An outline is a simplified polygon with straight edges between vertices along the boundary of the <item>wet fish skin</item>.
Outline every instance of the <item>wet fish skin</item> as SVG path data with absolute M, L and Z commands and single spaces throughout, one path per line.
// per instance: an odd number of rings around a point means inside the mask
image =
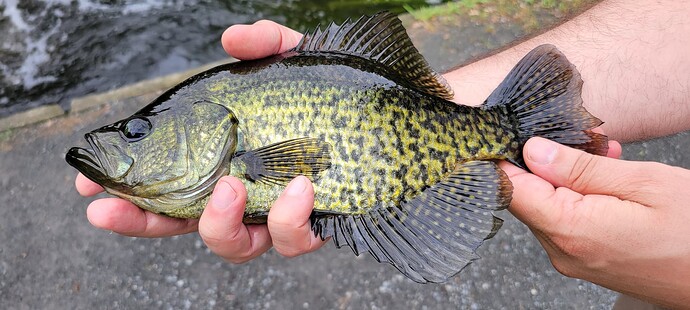
M 275 58 L 276 62 L 250 75 L 239 77 L 237 73 L 242 71 L 230 66 L 204 79 L 202 84 L 188 86 L 187 92 L 200 94 L 214 102 L 233 102 L 231 108 L 241 121 L 237 130 L 244 136 L 238 147 L 249 150 L 281 141 L 304 137 L 314 137 L 331 146 L 331 168 L 316 176 L 314 183 L 316 195 L 315 209 L 360 215 L 375 207 L 387 208 L 413 198 L 423 189 L 437 182 L 455 168 L 457 160 L 484 159 L 501 159 L 518 154 L 519 145 L 505 115 L 492 111 L 458 105 L 446 100 L 422 94 L 385 77 L 383 69 L 364 63 L 357 65 L 362 59 L 349 56 L 328 57 L 323 55 L 296 55 L 285 59 Z M 282 190 L 282 186 L 247 180 L 246 185 L 251 197 L 247 203 L 247 214 L 266 212 Z M 235 167 L 230 174 L 246 180 L 242 167 Z

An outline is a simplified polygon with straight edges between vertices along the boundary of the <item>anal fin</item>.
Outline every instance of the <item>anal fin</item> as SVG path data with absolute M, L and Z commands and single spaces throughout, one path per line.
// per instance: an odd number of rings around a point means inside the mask
M 478 257 L 476 251 L 483 241 L 494 236 L 502 224 L 502 220 L 494 216 L 492 211 L 503 210 L 509 205 L 512 193 L 512 186 L 506 175 L 493 161 L 470 161 L 458 164 L 454 172 L 442 181 L 428 188 L 415 198 L 394 208 L 379 208 L 360 215 L 326 215 L 312 218 L 312 227 L 315 233 L 322 238 L 332 237 L 337 247 L 349 246 L 356 255 L 368 251 L 377 261 L 390 263 L 408 277 L 417 282 L 443 282 L 460 271 Z

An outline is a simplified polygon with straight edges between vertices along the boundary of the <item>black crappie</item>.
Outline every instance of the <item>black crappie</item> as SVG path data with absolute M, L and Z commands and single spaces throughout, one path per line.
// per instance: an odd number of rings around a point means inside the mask
M 244 180 L 248 195 L 245 223 L 264 223 L 269 207 L 292 178 L 303 174 L 313 180 L 316 194 L 311 227 L 323 238 L 332 237 L 337 246 L 349 245 L 356 253 L 369 252 L 379 261 L 389 263 L 418 283 L 446 281 L 477 257 L 474 251 L 500 228 L 502 221 L 491 213 L 509 206 L 513 186 L 493 160 L 505 159 L 520 165 L 522 144 L 532 136 L 541 136 L 597 154 L 607 153 L 607 138 L 589 131 L 602 123 L 582 108 L 580 92 L 582 82 L 574 66 L 553 46 L 540 46 L 523 58 L 480 108 L 461 106 L 448 101 L 454 95 L 443 79 L 431 69 L 412 44 L 399 20 L 393 14 L 383 13 L 308 33 L 296 48 L 281 55 L 220 66 L 193 77 L 170 90 L 131 117 L 85 135 L 93 150 L 74 148 L 67 153 L 68 162 L 112 194 L 130 200 L 141 208 L 175 217 L 199 217 L 218 178 L 231 174 Z

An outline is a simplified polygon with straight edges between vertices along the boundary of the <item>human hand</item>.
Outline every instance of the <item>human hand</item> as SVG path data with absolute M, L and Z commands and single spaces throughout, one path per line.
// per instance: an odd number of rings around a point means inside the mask
M 591 155 L 541 138 L 532 138 L 524 147 L 524 159 L 532 174 L 507 163 L 501 164 L 514 185 L 513 202 L 509 210 L 530 228 L 546 251 L 554 267 L 564 275 L 584 279 L 620 292 L 666 306 L 685 307 L 690 303 L 690 211 L 690 170 L 649 162 L 633 162 Z M 620 145 L 613 144 L 609 157 L 619 157 Z
M 260 255 L 266 251 L 273 245 L 279 253 L 288 256 L 295 256 L 318 249 L 324 242 L 312 234 L 309 222 L 309 216 L 313 207 L 313 187 L 306 177 L 298 177 L 289 184 L 288 188 L 272 207 L 269 213 L 267 225 L 243 225 L 242 220 L 247 193 L 239 179 L 224 176 L 217 184 L 202 217 L 198 220 L 175 219 L 139 209 L 129 201 L 117 198 L 106 198 L 96 200 L 90 204 L 87 210 L 87 217 L 94 226 L 128 236 L 147 237 L 162 237 L 188 233 L 198 230 L 202 238 L 211 251 L 231 262 L 238 263 L 247 261 Z M 260 21 L 252 25 L 235 25 L 226 30 L 221 39 L 224 49 L 232 56 L 239 59 L 255 59 L 283 52 L 295 46 L 302 37 L 299 33 L 270 21 Z M 84 196 L 91 196 L 103 191 L 102 187 L 79 174 L 75 182 L 78 192 Z

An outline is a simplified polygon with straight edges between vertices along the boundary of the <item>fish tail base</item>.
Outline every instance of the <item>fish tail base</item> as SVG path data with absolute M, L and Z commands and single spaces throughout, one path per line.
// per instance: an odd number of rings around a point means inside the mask
M 502 109 L 512 123 L 521 145 L 533 137 L 543 137 L 597 155 L 606 155 L 608 151 L 608 138 L 604 135 L 591 131 L 604 123 L 584 108 L 581 96 L 582 80 L 575 66 L 553 45 L 542 45 L 531 51 L 519 62 L 486 101 L 484 107 L 488 109 Z M 513 160 L 524 167 L 521 154 L 518 158 Z

